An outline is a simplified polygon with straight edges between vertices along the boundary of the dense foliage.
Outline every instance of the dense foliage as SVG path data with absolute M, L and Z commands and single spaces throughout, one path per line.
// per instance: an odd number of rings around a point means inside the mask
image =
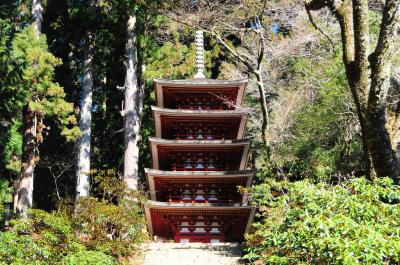
M 398 220 L 400 213 L 400 188 L 387 178 L 377 179 L 372 182 L 368 181 L 364 178 L 358 178 L 333 185 L 323 182 L 317 183 L 307 180 L 290 183 L 270 181 L 255 188 L 254 199 L 261 208 L 262 221 L 253 225 L 258 229 L 247 237 L 248 243 L 252 247 L 247 255 L 250 260 L 259 260 L 258 264 L 397 264 L 400 260 L 400 226 Z
M 0 240 L 0 261 L 9 264 L 28 264 L 34 260 L 39 264 L 52 264 L 56 263 L 75 264 L 95 264 L 93 263 L 77 263 L 79 262 L 100 261 L 105 262 L 99 264 L 116 264 L 115 258 L 100 251 L 94 250 L 88 250 L 84 240 L 78 238 L 76 234 L 77 229 L 74 225 L 73 220 L 65 214 L 59 213 L 48 213 L 41 210 L 30 210 L 26 220 L 13 220 L 11 230 L 3 233 Z
M 273 121 L 276 125 L 271 129 L 271 144 L 273 159 L 264 159 L 263 153 L 259 155 L 258 167 L 262 169 L 259 175 L 261 179 L 277 174 L 293 180 L 305 178 L 316 178 L 323 179 L 331 175 L 352 174 L 362 172 L 362 153 L 361 142 L 357 120 L 345 80 L 343 67 L 340 63 L 340 53 L 329 54 L 329 58 L 318 59 L 312 58 L 293 58 L 288 62 L 283 75 L 290 80 L 289 89 L 281 90 L 282 98 L 277 100 L 272 117 Z M 292 113 L 286 111 L 292 107 Z M 298 92 L 304 95 L 298 97 Z M 280 104 L 286 104 L 282 108 Z
M 32 27 L 28 27 L 20 33 L 16 34 L 13 40 L 12 45 L 11 59 L 17 72 L 18 79 L 14 80 L 8 88 L 7 92 L 18 96 L 13 100 L 6 103 L 12 104 L 14 108 L 22 109 L 26 104 L 32 112 L 38 113 L 42 119 L 48 116 L 54 116 L 59 123 L 62 129 L 61 134 L 67 137 L 68 140 L 74 139 L 80 133 L 76 126 L 70 129 L 66 126 L 77 123 L 74 115 L 70 115 L 73 111 L 73 105 L 64 100 L 65 94 L 63 88 L 52 80 L 54 75 L 55 67 L 62 62 L 48 51 L 45 35 L 41 35 L 38 39 Z M 41 134 L 37 138 L 44 138 Z
M 139 251 L 138 247 L 140 243 L 147 239 L 142 208 L 138 206 L 137 202 L 132 201 L 133 196 L 138 200 L 143 200 L 143 196 L 139 194 L 132 195 L 129 200 L 119 200 L 118 204 L 112 202 L 117 196 L 121 196 L 125 188 L 124 184 L 116 178 L 113 171 L 95 172 L 97 188 L 95 190 L 98 198 L 90 197 L 80 199 L 74 211 L 67 201 L 59 205 L 59 210 L 51 213 L 37 209 L 31 209 L 25 218 L 11 220 L 8 230 L 0 235 L 0 262 L 11 264 L 28 264 L 34 260 L 39 264 L 52 264 L 56 263 L 67 264 L 122 264 L 129 263 L 129 258 L 137 258 Z

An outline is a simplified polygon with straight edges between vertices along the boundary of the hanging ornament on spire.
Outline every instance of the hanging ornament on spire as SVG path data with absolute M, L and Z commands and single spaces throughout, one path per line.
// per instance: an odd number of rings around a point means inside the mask
M 196 43 L 196 56 L 195 60 L 196 66 L 196 73 L 194 77 L 195 78 L 205 78 L 204 71 L 204 46 L 203 31 L 199 30 L 197 32 L 196 30 L 196 35 L 195 39 Z

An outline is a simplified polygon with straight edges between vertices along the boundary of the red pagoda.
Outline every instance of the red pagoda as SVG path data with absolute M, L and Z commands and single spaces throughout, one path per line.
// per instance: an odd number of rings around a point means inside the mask
M 242 241 L 244 235 L 249 228 L 255 212 L 255 207 L 247 205 L 248 198 L 239 193 L 238 186 L 250 187 L 255 171 L 247 169 L 251 140 L 243 138 L 248 112 L 241 110 L 247 80 L 223 81 L 203 78 L 203 47 L 202 32 L 196 32 L 197 45 L 196 58 L 197 73 L 193 80 L 154 80 L 157 106 L 152 107 L 155 126 L 155 137 L 149 139 L 152 158 L 152 169 L 146 169 L 146 175 L 149 183 L 151 200 L 145 206 L 149 233 L 163 239 L 184 243 L 201 242 L 206 243 Z

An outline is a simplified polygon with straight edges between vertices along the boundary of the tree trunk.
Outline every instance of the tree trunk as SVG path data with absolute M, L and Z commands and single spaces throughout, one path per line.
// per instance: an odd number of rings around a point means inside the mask
M 378 177 L 387 176 L 395 179 L 399 177 L 398 160 L 396 156 L 395 152 L 392 148 L 391 141 L 389 134 L 386 128 L 386 120 L 385 113 L 379 110 L 369 111 L 367 122 L 368 131 L 368 135 L 367 142 L 369 151 L 371 155 L 372 160 L 375 171 Z
M 391 140 L 386 125 L 387 100 L 390 83 L 391 60 L 394 53 L 395 42 L 397 41 L 397 33 L 400 17 L 400 5 L 398 0 L 387 0 L 384 6 L 378 41 L 375 51 L 371 55 L 369 59 L 371 68 L 371 85 L 368 100 L 367 111 L 368 141 L 368 146 L 372 159 L 375 170 L 378 176 L 387 176 L 399 181 L 399 164 L 395 152 L 392 148 Z
M 43 8 L 40 0 L 33 0 L 32 3 L 32 7 L 31 12 L 33 19 L 33 24 L 35 31 L 38 37 L 41 34 L 42 30 L 43 12 Z
M 358 118 L 361 130 L 361 135 L 363 154 L 362 152 L 363 159 L 364 173 L 367 178 L 370 179 L 372 178 L 372 167 L 370 154 L 368 146 L 368 140 L 367 113 L 366 105 L 367 100 L 367 96 L 365 91 L 369 91 L 369 78 L 367 74 L 360 77 L 359 73 L 355 74 L 356 69 L 354 68 L 354 64 L 350 63 L 345 65 L 346 75 L 350 89 L 351 94 L 355 104 L 357 116 Z M 345 59 L 343 56 L 343 60 L 345 63 Z M 359 79 L 364 79 L 363 81 Z M 368 80 L 364 80 L 367 78 Z M 360 91 L 364 91 L 363 93 Z
M 124 145 L 125 149 L 124 154 L 124 180 L 128 188 L 134 190 L 138 189 L 139 169 L 139 149 L 140 127 L 143 104 L 143 90 L 138 86 L 137 69 L 138 60 L 137 55 L 136 20 L 136 15 L 133 10 L 129 16 L 127 24 L 126 62 L 125 95 L 124 126 Z
M 82 135 L 81 136 L 77 143 L 77 172 L 76 195 L 76 199 L 89 195 L 90 185 L 90 160 L 91 155 L 90 151 L 91 141 L 92 99 L 93 78 L 92 71 L 93 49 L 93 36 L 90 32 L 86 32 L 86 44 L 84 58 L 84 71 L 82 91 L 81 97 L 80 116 L 79 124 Z
M 372 171 L 372 167 L 370 154 L 368 146 L 368 138 L 367 133 L 368 135 L 368 130 L 366 122 L 366 119 L 363 113 L 359 107 L 356 107 L 360 125 L 361 129 L 361 135 L 363 154 L 362 152 L 364 167 L 364 173 L 367 179 L 372 179 L 373 176 Z
M 373 62 L 371 67 L 372 69 L 372 78 L 371 89 L 368 102 L 367 122 L 368 134 L 368 148 L 370 152 L 375 171 L 378 176 L 387 176 L 394 179 L 399 178 L 399 166 L 395 151 L 392 147 L 392 144 L 390 136 L 386 127 L 387 121 L 386 117 L 387 101 L 387 96 L 389 88 L 390 67 L 391 63 L 387 62 L 384 64 L 380 62 Z
M 34 170 L 36 165 L 37 159 L 36 127 L 35 113 L 29 110 L 29 106 L 25 106 L 22 113 L 22 122 L 23 126 L 22 130 L 23 136 L 23 152 L 21 161 L 22 163 L 21 173 L 19 177 L 16 182 L 16 192 L 14 198 L 14 211 L 17 213 L 24 213 L 28 208 L 32 207 L 33 197 L 33 192 Z

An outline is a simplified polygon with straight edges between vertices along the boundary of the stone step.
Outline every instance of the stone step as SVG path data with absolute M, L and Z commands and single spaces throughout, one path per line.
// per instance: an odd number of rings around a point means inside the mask
M 213 244 L 205 243 L 150 243 L 142 246 L 144 254 L 144 259 L 142 263 L 144 265 L 231 265 L 242 264 L 241 261 L 242 252 L 239 244 L 235 243 L 211 243 Z

